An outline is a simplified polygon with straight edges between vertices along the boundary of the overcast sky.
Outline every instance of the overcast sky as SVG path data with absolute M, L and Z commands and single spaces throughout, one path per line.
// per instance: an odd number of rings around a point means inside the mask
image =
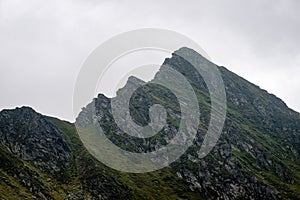
M 160 1 L 144 1 L 140 0 L 122 1 L 109 0 L 105 1 L 95 0 L 53 0 L 49 1 L 27 0 L 0 0 L 0 92 L 1 96 L 0 109 L 26 105 L 31 106 L 41 113 L 73 121 L 72 101 L 73 87 L 82 63 L 93 49 L 106 40 L 119 33 L 135 29 L 148 27 L 170 29 L 188 36 L 199 44 L 216 64 L 223 66 L 281 98 L 294 110 L 300 111 L 300 47 L 300 1 L 282 0 L 272 0 L 198 1 L 172 1 L 168 0 Z

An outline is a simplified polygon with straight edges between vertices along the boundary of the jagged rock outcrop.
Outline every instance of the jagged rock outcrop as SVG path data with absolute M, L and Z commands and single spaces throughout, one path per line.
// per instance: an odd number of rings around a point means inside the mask
M 299 185 L 299 157 L 300 119 L 299 114 L 289 109 L 283 101 L 234 74 L 223 67 L 218 67 L 223 79 L 227 94 L 228 113 L 222 135 L 212 152 L 205 159 L 200 159 L 197 153 L 207 130 L 210 116 L 210 101 L 209 92 L 203 79 L 193 66 L 179 55 L 184 54 L 193 57 L 197 56 L 196 52 L 187 48 L 183 48 L 174 53 L 171 58 L 167 58 L 164 63 L 184 75 L 189 81 L 198 96 L 199 105 L 201 112 L 201 125 L 198 131 L 198 135 L 194 143 L 180 159 L 171 165 L 174 172 L 181 178 L 190 184 L 190 190 L 201 192 L 206 199 L 281 199 L 290 196 L 294 198 L 299 197 L 289 185 Z M 147 152 L 156 150 L 167 144 L 177 131 L 180 118 L 180 109 L 176 98 L 170 91 L 152 84 L 146 84 L 138 89 L 131 98 L 130 103 L 131 116 L 136 123 L 144 126 L 149 123 L 149 109 L 151 105 L 160 104 L 166 108 L 168 114 L 167 125 L 155 136 L 144 139 L 135 138 L 123 132 L 114 121 L 111 108 L 111 100 L 101 94 L 77 117 L 77 122 L 81 124 L 98 123 L 112 142 L 126 150 L 137 152 Z M 122 95 L 126 90 L 130 91 L 132 86 L 141 81 L 135 78 L 129 78 L 127 84 L 116 95 Z M 86 112 L 94 106 L 93 112 Z M 208 62 L 201 56 L 203 63 Z
M 3 110 L 0 115 L 0 140 L 2 144 L 8 147 L 11 152 L 19 158 L 32 164 L 41 170 L 48 171 L 53 174 L 57 174 L 62 175 L 64 172 L 70 165 L 72 154 L 71 150 L 65 140 L 63 136 L 55 126 L 44 116 L 35 112 L 32 108 L 27 107 L 23 107 L 12 110 Z
M 17 199 L 21 198 L 38 199 L 116 199 L 118 198 L 127 199 L 127 187 L 119 183 L 121 186 L 117 185 L 111 175 L 104 174 L 102 169 L 97 166 L 97 161 L 88 154 L 82 145 L 77 135 L 76 130 L 73 124 L 44 116 L 36 112 L 32 108 L 26 107 L 9 110 L 4 110 L 0 112 L 0 156 L 0 179 L 2 180 L 0 186 L 0 197 L 6 199 Z
M 199 127 L 196 138 L 193 143 L 180 158 L 169 166 L 157 171 L 139 174 L 124 173 L 111 169 L 95 159 L 85 148 L 79 138 L 74 124 L 42 115 L 27 107 L 10 110 L 4 110 L 0 112 L 0 199 L 7 199 L 300 199 L 300 114 L 288 108 L 282 100 L 252 84 L 223 67 L 218 67 L 223 79 L 227 97 L 227 115 L 222 134 L 213 150 L 204 158 L 199 158 L 199 150 L 207 130 L 210 118 L 210 106 L 211 100 L 206 84 L 200 74 L 185 60 L 175 52 L 171 58 L 167 58 L 164 63 L 171 67 L 185 76 L 196 93 L 201 114 Z M 88 105 L 81 111 L 76 121 L 77 125 L 86 128 L 95 123 L 101 126 L 105 134 L 112 142 L 125 150 L 139 153 L 154 151 L 167 144 L 177 132 L 181 116 L 178 100 L 171 91 L 163 87 L 148 83 L 136 90 L 130 100 L 130 113 L 135 123 L 144 126 L 150 123 L 149 108 L 155 104 L 159 104 L 166 108 L 167 118 L 167 125 L 157 134 L 149 138 L 142 139 L 130 136 L 121 130 L 116 124 L 111 111 L 111 99 L 100 94 Z M 126 85 L 117 93 L 120 95 L 141 80 L 131 77 Z M 183 47 L 180 52 L 192 56 L 199 56 L 195 51 Z M 209 62 L 201 56 L 203 63 Z

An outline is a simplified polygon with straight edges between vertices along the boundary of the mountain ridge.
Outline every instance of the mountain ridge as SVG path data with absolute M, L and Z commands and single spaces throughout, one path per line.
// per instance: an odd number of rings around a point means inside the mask
M 300 150 L 300 114 L 287 107 L 282 100 L 224 68 L 219 67 L 225 86 L 227 98 L 227 116 L 222 134 L 215 148 L 204 159 L 199 159 L 197 154 L 208 126 L 210 114 L 210 98 L 205 82 L 183 58 L 174 53 L 171 58 L 167 58 L 164 62 L 186 76 L 196 93 L 201 111 L 200 124 L 196 140 L 181 158 L 167 167 L 157 171 L 143 174 L 134 174 L 118 172 L 107 167 L 92 157 L 84 147 L 77 134 L 74 124 L 51 117 L 43 116 L 28 108 L 24 107 L 14 110 L 4 110 L 0 112 L 0 143 L 2 163 L 0 167 L 1 180 L 0 185 L 0 197 L 10 199 L 15 197 L 51 199 L 142 199 L 241 199 L 300 199 L 300 162 L 299 158 Z M 131 99 L 130 110 L 135 122 L 144 125 L 149 123 L 148 107 L 156 102 L 166 106 L 169 115 L 167 119 L 168 125 L 160 134 L 147 140 L 140 140 L 133 138 L 128 138 L 126 134 L 119 130 L 113 119 L 110 108 L 110 99 L 101 94 L 93 100 L 97 113 L 91 113 L 88 106 L 81 112 L 77 119 L 82 125 L 88 125 L 92 119 L 97 121 L 103 128 L 107 137 L 117 145 L 126 150 L 130 151 L 145 152 L 152 151 L 166 144 L 169 138 L 173 136 L 178 127 L 180 115 L 177 104 L 169 90 L 152 85 L 146 85 L 137 90 Z M 22 141 L 15 140 L 8 142 L 7 137 L 14 134 L 23 136 L 31 141 L 29 136 L 34 136 L 39 139 L 34 145 L 54 135 L 62 141 L 61 145 L 42 146 L 48 153 L 67 145 L 61 155 L 52 158 L 51 162 L 64 157 L 66 161 L 62 166 L 63 177 L 41 165 L 25 159 L 22 155 L 30 155 L 38 148 L 34 148 L 29 152 L 23 152 L 19 149 L 12 151 L 8 149 L 15 149 L 16 144 L 21 145 Z M 189 48 L 184 48 L 180 50 L 189 53 Z

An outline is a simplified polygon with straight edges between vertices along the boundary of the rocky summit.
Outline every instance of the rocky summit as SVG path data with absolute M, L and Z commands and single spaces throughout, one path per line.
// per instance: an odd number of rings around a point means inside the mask
M 86 149 L 80 140 L 74 124 L 40 114 L 28 107 L 23 107 L 10 110 L 1 110 L 0 118 L 0 199 L 300 199 L 300 114 L 288 108 L 282 100 L 224 68 L 218 65 L 225 87 L 227 100 L 227 111 L 225 123 L 220 137 L 216 145 L 208 155 L 202 159 L 198 153 L 208 128 L 211 112 L 211 100 L 207 85 L 200 74 L 179 54 L 184 54 L 192 57 L 200 55 L 190 48 L 181 48 L 169 58 L 165 59 L 164 64 L 170 66 L 186 78 L 196 94 L 201 114 L 199 127 L 194 142 L 181 157 L 169 166 L 156 171 L 145 173 L 125 173 L 110 168 L 95 159 Z M 140 126 L 145 126 L 151 122 L 149 113 L 149 109 L 152 105 L 159 104 L 165 108 L 167 113 L 166 124 L 157 134 L 148 138 L 138 138 L 127 134 L 119 128 L 113 117 L 110 99 L 101 94 L 82 110 L 76 120 L 76 126 L 87 128 L 94 124 L 101 126 L 104 133 L 114 144 L 127 151 L 139 153 L 147 153 L 161 148 L 169 142 L 177 133 L 180 123 L 181 115 L 180 106 L 175 95 L 165 87 L 150 82 L 145 83 L 134 92 L 130 99 L 129 109 L 133 121 Z M 121 95 L 136 84 L 142 81 L 132 76 L 123 88 L 118 91 L 117 95 Z M 205 65 L 213 65 L 201 55 L 201 63 Z

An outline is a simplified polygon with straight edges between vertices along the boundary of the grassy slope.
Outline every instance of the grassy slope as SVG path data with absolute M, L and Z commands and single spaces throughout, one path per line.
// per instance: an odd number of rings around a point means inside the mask
M 96 164 L 97 167 L 102 169 L 108 176 L 112 177 L 119 182 L 127 186 L 130 191 L 129 196 L 133 199 L 203 199 L 199 193 L 193 192 L 189 189 L 187 184 L 182 180 L 178 178 L 176 174 L 172 172 L 170 168 L 165 168 L 161 170 L 153 172 L 141 174 L 136 174 L 124 173 L 113 170 L 107 167 L 101 163 L 92 158 L 90 154 L 88 154 L 81 141 L 76 131 L 74 124 L 56 119 L 51 117 L 51 120 L 61 131 L 65 136 L 66 140 L 70 146 L 76 156 L 82 155 L 88 158 L 93 160 L 93 164 Z
M 293 173 L 295 182 L 291 184 L 283 181 L 276 175 L 275 168 L 271 168 L 270 170 L 262 168 L 257 170 L 253 165 L 255 162 L 258 166 L 259 164 L 258 160 L 253 158 L 248 152 L 233 151 L 234 155 L 238 158 L 245 169 L 246 169 L 258 178 L 258 180 L 274 187 L 287 199 L 300 199 L 300 160 L 292 156 L 291 157 L 292 152 L 287 152 L 285 146 L 291 144 L 286 142 L 288 133 L 282 130 L 281 124 L 288 124 L 289 120 L 295 120 L 292 122 L 300 121 L 300 114 L 286 107 L 282 107 L 282 105 L 278 105 L 281 100 L 266 91 L 261 89 L 257 86 L 238 76 L 229 71 L 225 68 L 219 68 L 222 72 L 223 80 L 225 80 L 229 86 L 232 93 L 250 95 L 246 98 L 253 100 L 244 106 L 245 107 L 233 105 L 232 102 L 227 102 L 228 109 L 227 112 L 227 118 L 234 122 L 245 134 L 241 133 L 246 139 L 254 138 L 256 147 L 266 150 L 266 153 L 272 158 L 280 160 Z M 262 124 L 260 120 L 255 118 L 261 114 L 254 108 L 252 103 L 255 99 L 259 99 L 265 108 L 274 108 L 273 114 L 272 111 L 267 112 L 263 119 L 275 121 L 274 127 L 270 128 L 266 125 Z
M 26 187 L 26 183 L 29 179 L 33 183 L 37 185 L 42 185 L 44 188 L 43 193 L 56 199 L 66 199 L 67 197 L 65 191 L 69 186 L 65 184 L 60 183 L 55 180 L 55 178 L 48 174 L 42 172 L 28 163 L 15 157 L 6 147 L 0 145 L 0 156 L 1 160 L 0 169 L 0 199 L 31 199 L 33 195 L 31 191 Z M 21 182 L 18 178 L 19 173 L 21 176 Z

